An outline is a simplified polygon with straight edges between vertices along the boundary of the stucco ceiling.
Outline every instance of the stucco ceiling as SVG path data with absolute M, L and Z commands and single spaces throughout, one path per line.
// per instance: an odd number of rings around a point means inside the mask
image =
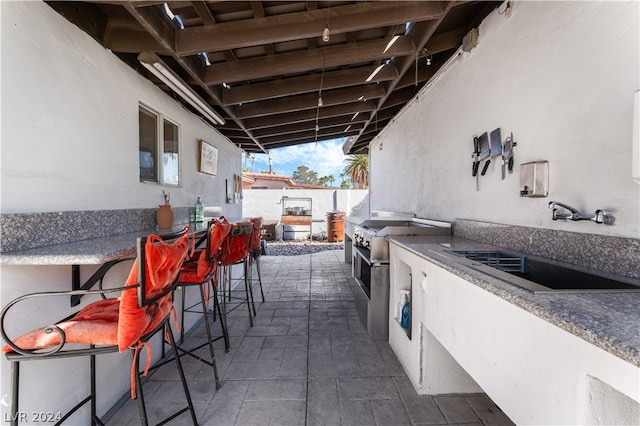
M 142 52 L 153 52 L 200 95 L 226 123 L 214 126 L 235 144 L 248 152 L 260 153 L 279 147 L 347 137 L 345 148 L 350 153 L 366 153 L 370 142 L 451 56 L 472 39 L 472 30 L 501 2 L 376 1 L 166 1 L 168 8 L 177 18 L 170 19 L 163 1 L 139 1 L 46 2 L 52 7 L 138 71 L 175 97 L 168 88 L 140 64 L 138 57 Z M 329 27 L 329 41 L 323 41 L 323 30 Z M 384 65 L 373 78 L 367 79 L 380 65 Z M 397 35 L 393 45 L 388 44 Z

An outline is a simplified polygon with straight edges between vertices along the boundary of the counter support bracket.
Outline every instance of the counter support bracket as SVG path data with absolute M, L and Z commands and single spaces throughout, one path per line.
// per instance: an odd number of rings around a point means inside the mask
M 109 261 L 104 264 L 83 284 L 81 284 L 80 273 L 80 265 L 71 265 L 72 269 L 71 273 L 72 275 L 72 291 L 83 290 L 89 290 L 99 281 L 103 279 L 108 270 L 118 262 L 129 259 L 117 259 Z M 83 295 L 71 295 L 71 307 L 78 306 Z

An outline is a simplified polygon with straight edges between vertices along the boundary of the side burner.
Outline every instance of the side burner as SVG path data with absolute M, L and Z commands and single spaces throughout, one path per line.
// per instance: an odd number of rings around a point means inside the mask
M 369 250 L 369 263 L 389 262 L 389 252 L 388 243 L 384 237 L 391 235 L 451 235 L 451 224 L 447 222 L 435 221 L 431 220 L 414 218 L 409 220 L 366 220 L 355 227 L 354 232 L 353 243 L 355 247 L 360 247 Z

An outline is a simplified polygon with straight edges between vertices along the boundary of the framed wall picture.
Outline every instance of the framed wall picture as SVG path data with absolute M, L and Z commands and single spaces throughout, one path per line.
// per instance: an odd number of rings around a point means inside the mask
M 212 175 L 216 175 L 217 173 L 218 151 L 217 148 L 203 140 L 200 140 L 200 153 L 199 172 L 208 174 Z

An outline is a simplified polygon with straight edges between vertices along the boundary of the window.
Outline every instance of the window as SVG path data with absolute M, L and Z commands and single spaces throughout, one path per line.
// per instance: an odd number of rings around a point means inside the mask
M 164 141 L 163 158 L 163 175 L 162 183 L 170 185 L 179 185 L 180 181 L 179 152 L 179 127 L 165 119 L 163 121 L 163 137 Z
M 139 156 L 140 180 L 144 182 L 156 182 L 166 185 L 173 185 L 178 186 L 180 182 L 180 163 L 179 159 L 180 131 L 179 126 L 160 114 L 154 112 L 147 108 L 139 106 Z

